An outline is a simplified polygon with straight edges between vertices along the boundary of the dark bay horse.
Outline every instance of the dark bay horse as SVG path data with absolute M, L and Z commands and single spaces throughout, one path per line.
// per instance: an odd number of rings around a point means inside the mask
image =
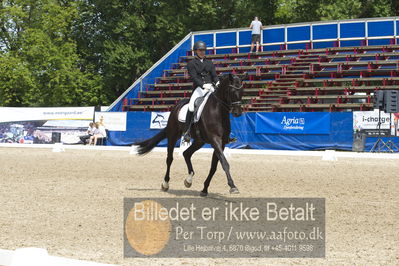
M 222 76 L 219 88 L 211 95 L 210 95 L 201 115 L 201 119 L 191 127 L 191 136 L 193 139 L 193 144 L 182 153 L 188 168 L 188 177 L 184 180 L 185 187 L 191 187 L 194 173 L 191 161 L 192 154 L 200 149 L 205 143 L 209 143 L 214 149 L 210 171 L 207 178 L 204 183 L 204 187 L 201 192 L 201 196 L 207 196 L 209 185 L 213 176 L 216 171 L 219 160 L 227 177 L 227 182 L 230 187 L 230 193 L 235 194 L 240 193 L 234 183 L 230 173 L 229 165 L 223 153 L 226 144 L 228 143 L 231 129 L 229 113 L 231 112 L 235 118 L 242 114 L 241 101 L 243 93 L 243 88 L 241 79 L 237 76 L 232 74 Z M 172 110 L 166 127 L 153 137 L 144 141 L 132 144 L 138 146 L 137 150 L 138 154 L 143 155 L 150 151 L 161 141 L 166 138 L 168 139 L 167 154 L 167 170 L 161 187 L 163 191 L 169 190 L 170 169 L 173 159 L 173 153 L 176 142 L 181 137 L 184 126 L 178 119 L 178 114 L 183 105 L 187 103 L 187 100 L 182 100 Z

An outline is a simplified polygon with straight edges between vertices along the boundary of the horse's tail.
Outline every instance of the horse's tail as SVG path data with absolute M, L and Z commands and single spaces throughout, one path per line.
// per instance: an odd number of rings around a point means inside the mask
M 141 142 L 137 142 L 132 145 L 134 145 L 138 146 L 137 151 L 138 154 L 140 155 L 144 155 L 151 151 L 159 142 L 166 138 L 166 128 L 165 128 L 157 134 L 151 138 L 148 139 Z

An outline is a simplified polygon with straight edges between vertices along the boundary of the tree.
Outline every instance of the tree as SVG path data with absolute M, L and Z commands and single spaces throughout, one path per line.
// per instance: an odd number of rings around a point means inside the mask
M 254 16 L 259 16 L 264 25 L 269 25 L 365 17 L 392 16 L 399 14 L 399 1 L 387 0 L 322 0 L 318 1 L 304 0 L 234 0 L 157 0 L 4 0 L 0 3 L 0 106 L 65 106 L 109 104 L 128 88 L 137 79 L 186 35 L 192 31 L 211 30 L 247 27 Z
M 277 24 L 283 24 L 301 22 L 310 22 L 319 20 L 319 16 L 318 11 L 321 6 L 320 1 L 300 0 L 279 0 L 277 3 L 277 8 L 275 16 L 276 16 L 276 20 Z
M 86 73 L 79 68 L 80 59 L 77 53 L 76 42 L 71 37 L 72 25 L 77 16 L 77 9 L 74 2 L 49 0 L 33 1 L 5 1 L 1 7 L 0 20 L 2 28 L 1 42 L 2 52 L 0 59 L 3 72 L 1 76 L 2 82 L 0 97 L 1 105 L 10 106 L 70 106 L 94 104 L 100 101 L 100 97 L 92 97 L 94 92 L 98 91 L 100 80 L 89 73 Z

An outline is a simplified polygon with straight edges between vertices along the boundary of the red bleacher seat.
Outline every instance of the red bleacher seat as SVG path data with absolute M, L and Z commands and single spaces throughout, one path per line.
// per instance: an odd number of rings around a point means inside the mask
M 293 50 L 266 51 L 253 54 L 232 52 L 231 54 L 211 54 L 207 57 L 213 60 L 218 74 L 231 73 L 239 74 L 248 73 L 248 79 L 243 81 L 244 91 L 245 110 L 250 112 L 269 111 L 338 111 L 371 110 L 372 106 L 374 91 L 382 89 L 399 89 L 399 45 L 394 44 L 387 46 L 338 47 L 321 49 Z M 190 51 L 186 56 L 181 57 L 178 63 L 173 64 L 171 69 L 164 70 L 163 76 L 158 78 L 154 84 L 147 84 L 145 91 L 141 92 L 138 98 L 123 100 L 123 111 L 146 111 L 155 110 L 164 111 L 169 110 L 181 99 L 190 97 L 192 85 L 186 69 L 187 61 L 193 58 Z

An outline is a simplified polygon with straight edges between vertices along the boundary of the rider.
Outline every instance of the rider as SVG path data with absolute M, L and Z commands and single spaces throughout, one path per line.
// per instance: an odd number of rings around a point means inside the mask
M 216 73 L 215 67 L 212 62 L 212 61 L 205 58 L 206 44 L 202 41 L 198 41 L 194 44 L 193 49 L 196 55 L 187 65 L 188 72 L 193 82 L 193 89 L 191 97 L 189 102 L 184 131 L 184 141 L 189 142 L 191 137 L 189 133 L 191 124 L 193 119 L 194 106 L 195 100 L 199 97 L 204 96 L 208 91 L 214 92 L 219 85 L 219 79 Z

